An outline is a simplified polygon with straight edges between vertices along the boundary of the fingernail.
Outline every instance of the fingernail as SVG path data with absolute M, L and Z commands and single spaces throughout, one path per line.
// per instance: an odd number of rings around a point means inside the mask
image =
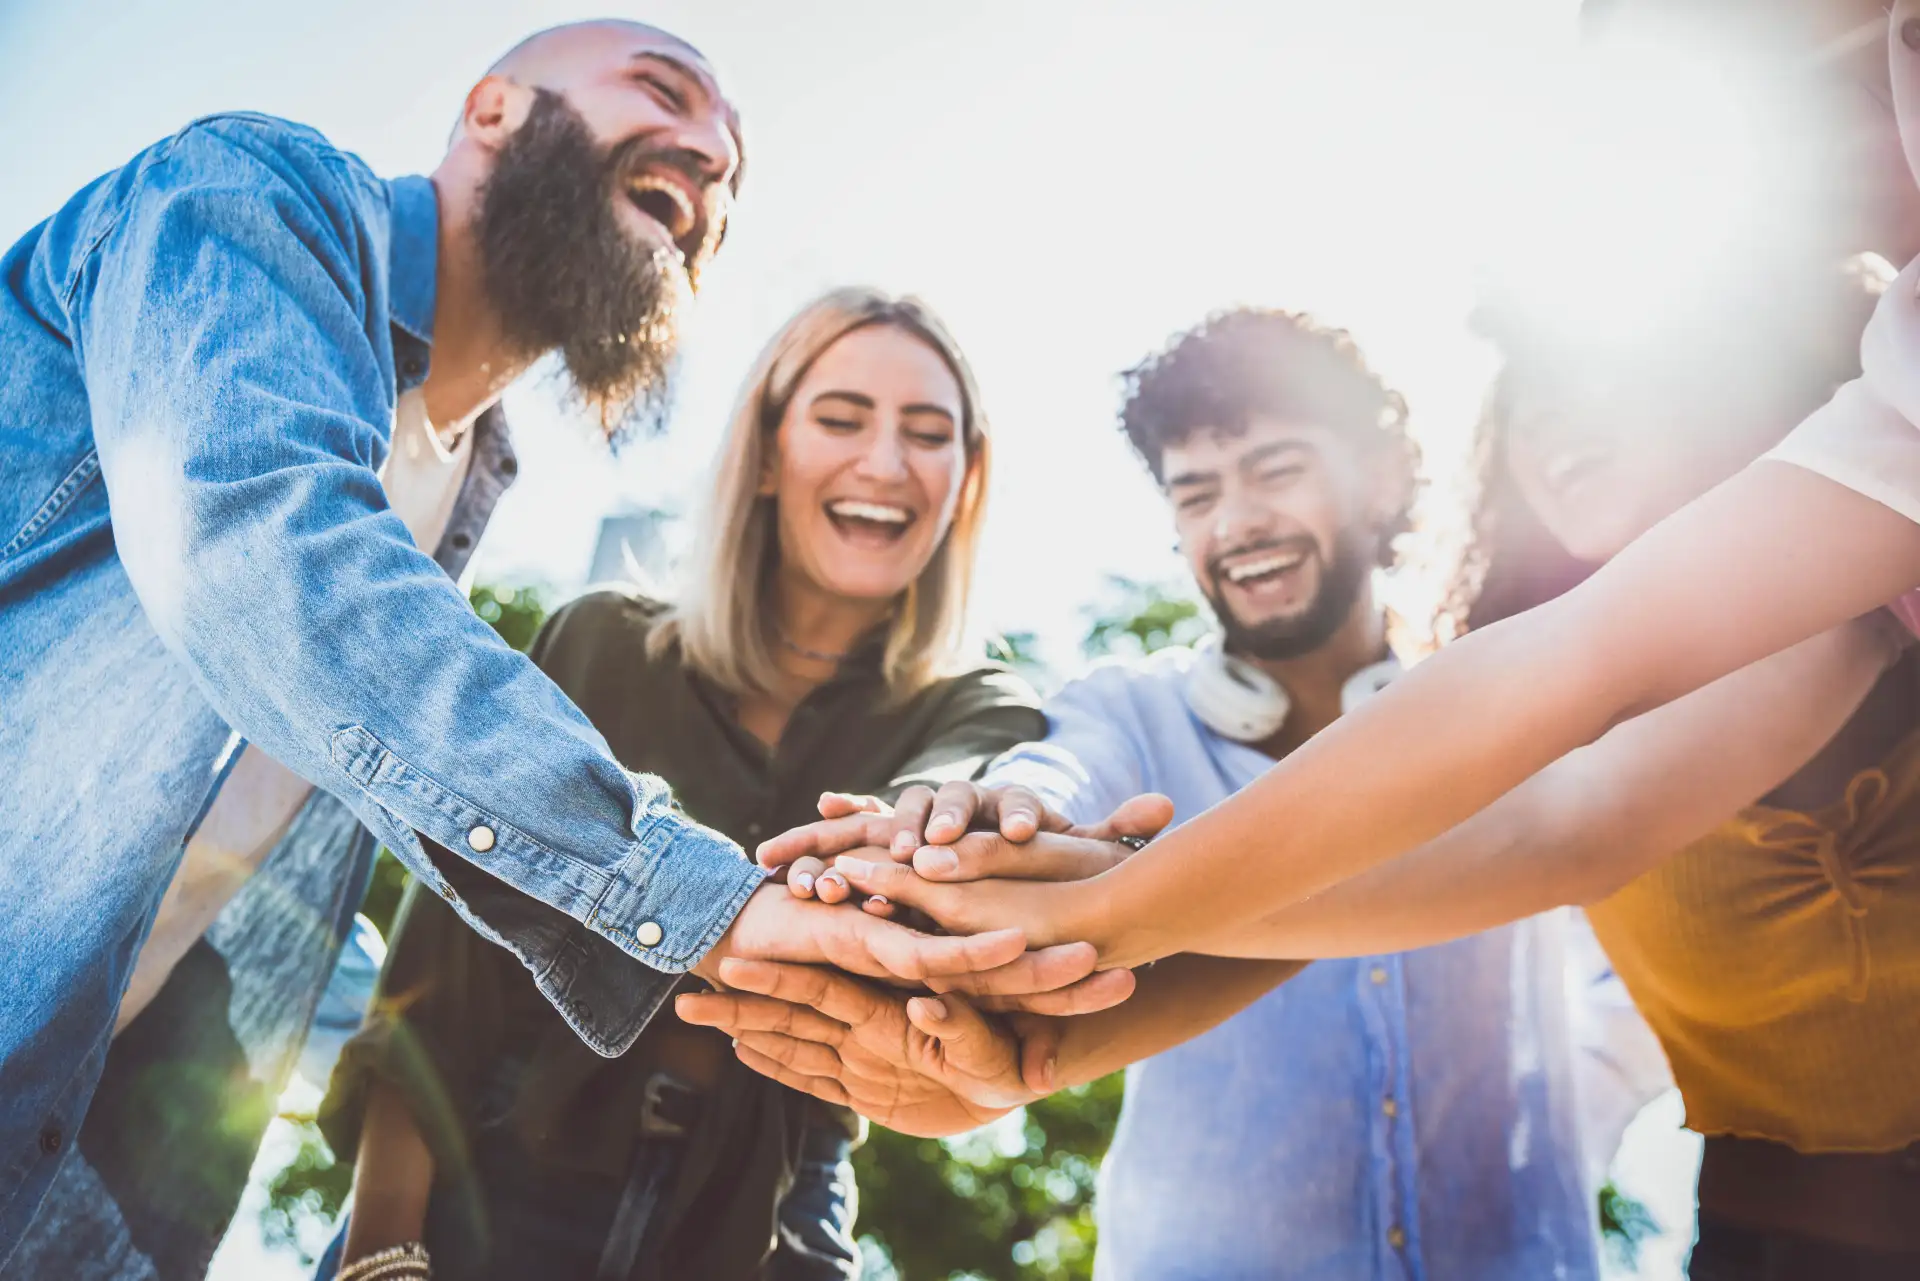
M 918 846 L 918 842 L 912 832 L 904 831 L 896 834 L 892 841 L 891 848 L 894 853 L 911 854 Z
M 877 894 L 869 897 L 867 901 L 872 904 L 884 907 L 889 905 L 890 901 L 886 896 Z
M 945 832 L 958 826 L 958 818 L 954 814 L 938 813 L 932 816 L 927 825 L 927 829 L 930 835 L 936 828 Z
M 956 872 L 959 868 L 958 856 L 950 850 L 938 848 L 928 848 L 921 851 L 916 857 L 916 863 L 922 865 L 922 870 L 931 873 L 948 874 Z
M 921 1009 L 923 1014 L 932 1021 L 938 1022 L 945 1021 L 949 1015 L 944 1003 L 934 998 L 915 998 Z
M 843 890 L 849 888 L 844 878 L 837 872 L 829 872 L 821 877 L 821 883 L 824 887 L 825 883 L 830 881 Z
M 1050 1056 L 1043 1065 L 1042 1078 L 1044 1086 L 1050 1090 L 1054 1088 L 1057 1059 Z
M 815 877 L 810 873 L 800 873 L 793 878 L 793 884 L 803 892 L 811 892 L 815 883 Z
M 837 863 L 837 869 L 852 877 L 863 877 L 870 876 L 873 871 L 873 865 L 865 860 L 841 856 Z

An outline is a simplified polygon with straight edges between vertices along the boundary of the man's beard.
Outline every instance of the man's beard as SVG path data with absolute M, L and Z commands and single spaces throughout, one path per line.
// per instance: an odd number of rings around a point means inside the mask
M 538 89 L 524 124 L 500 148 L 491 174 L 481 188 L 473 226 L 488 299 L 497 312 L 506 339 L 523 359 L 558 352 L 574 396 L 598 421 L 610 444 L 664 424 L 677 348 L 680 306 L 691 296 L 690 277 L 674 251 L 646 246 L 621 224 L 613 201 L 625 198 L 625 182 L 648 165 L 685 167 L 675 154 L 625 143 L 602 150 L 581 116 L 558 94 Z
M 1320 565 L 1314 597 L 1301 612 L 1248 625 L 1240 621 L 1227 605 L 1221 582 L 1225 572 L 1219 564 L 1225 557 L 1260 550 L 1287 548 L 1295 540 L 1272 540 L 1233 549 L 1212 559 L 1202 590 L 1223 629 L 1222 647 L 1231 654 L 1267 661 L 1284 661 L 1300 657 L 1324 646 L 1349 618 L 1375 564 L 1374 538 L 1364 530 L 1343 529 L 1337 534 L 1331 559 L 1322 558 L 1317 543 L 1309 553 Z

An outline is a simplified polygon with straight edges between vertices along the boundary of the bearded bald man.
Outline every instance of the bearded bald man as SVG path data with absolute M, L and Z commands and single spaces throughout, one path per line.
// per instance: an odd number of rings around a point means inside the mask
M 679 318 L 722 238 L 742 168 L 738 118 L 708 61 L 678 37 L 637 23 L 591 22 L 544 31 L 516 47 L 466 93 L 447 153 L 430 176 L 384 180 L 310 128 L 255 114 L 200 119 L 89 185 L 13 247 L 0 267 L 0 600 L 0 782 L 0 951 L 12 964 L 0 992 L 0 1260 L 13 1251 L 79 1131 L 142 947 L 190 839 L 206 836 L 213 865 L 247 871 L 294 826 L 313 827 L 317 787 L 352 815 L 327 829 L 367 852 L 381 842 L 485 936 L 513 950 L 581 1038 L 608 1056 L 629 1047 L 679 975 L 738 953 L 841 962 L 905 980 L 943 972 L 1017 989 L 1059 984 L 1080 953 L 1023 955 L 1019 934 L 933 940 L 875 918 L 802 903 L 771 887 L 730 842 L 679 815 L 659 780 L 629 773 L 549 680 L 476 618 L 451 580 L 511 469 L 497 398 L 535 360 L 555 352 L 580 400 L 613 443 L 659 418 Z M 170 896 L 144 1000 L 232 889 Z

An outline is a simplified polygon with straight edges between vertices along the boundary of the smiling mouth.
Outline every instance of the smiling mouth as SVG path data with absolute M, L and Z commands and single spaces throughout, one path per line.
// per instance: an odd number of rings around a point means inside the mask
M 669 178 L 654 174 L 644 174 L 627 185 L 627 195 L 638 211 L 661 227 L 677 248 L 695 231 L 698 223 L 698 213 L 685 187 Z
M 828 520 L 840 534 L 859 541 L 891 545 L 901 540 L 918 517 L 911 510 L 897 505 L 856 500 L 836 500 L 826 504 L 824 510 Z
M 1235 586 L 1255 588 L 1274 582 L 1302 565 L 1308 559 L 1308 550 L 1301 546 L 1265 552 L 1223 567 L 1220 576 Z

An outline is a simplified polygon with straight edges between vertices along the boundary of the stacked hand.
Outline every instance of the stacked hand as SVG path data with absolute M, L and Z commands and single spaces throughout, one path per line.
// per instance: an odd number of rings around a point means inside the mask
M 1006 951 L 1018 941 L 1061 937 L 1043 895 L 1064 883 L 1099 875 L 1133 852 L 1120 838 L 1151 839 L 1171 820 L 1171 803 L 1158 795 L 1134 798 L 1101 823 L 1076 828 L 1024 789 L 950 784 L 937 791 L 911 788 L 892 809 L 868 797 L 829 794 L 821 799 L 822 821 L 777 837 L 759 850 L 760 862 L 785 874 L 789 899 L 825 937 L 814 950 L 840 968 L 878 977 L 921 980 L 937 991 L 974 993 L 974 1004 L 954 996 L 912 997 L 814 967 L 719 960 L 711 978 L 738 991 L 681 997 L 680 1017 L 729 1032 L 744 1063 L 770 1077 L 913 1134 L 948 1134 L 975 1126 L 1052 1089 L 1060 1016 L 1087 1013 L 1118 1003 L 1134 988 L 1129 970 L 1091 973 L 1095 960 L 1090 944 L 1064 941 L 1021 956 Z M 807 948 L 756 942 L 751 931 L 733 954 L 805 962 Z M 915 909 L 961 938 L 920 934 L 890 920 L 902 907 Z M 1019 1010 L 1002 1025 L 976 1009 Z M 865 912 L 833 907 L 858 894 Z
M 895 1130 L 933 1138 L 971 1129 L 1040 1096 L 1045 1087 L 1029 1088 L 1021 1074 L 1021 1045 L 956 995 L 910 997 L 816 967 L 729 960 L 720 965 L 719 978 L 731 991 L 682 995 L 675 1006 L 683 1021 L 718 1028 L 735 1038 L 737 1055 L 749 1067 L 794 1088 L 857 1111 Z M 1024 1015 L 1031 1023 L 1028 1045 L 1036 1077 L 1050 1070 L 1049 1020 Z
M 1101 874 L 1125 860 L 1134 850 L 1120 838 L 1151 839 L 1171 820 L 1172 804 L 1165 797 L 1149 794 L 1125 802 L 1101 823 L 1075 827 L 1024 788 L 991 789 L 970 783 L 949 783 L 936 793 L 924 788 L 909 789 L 892 809 L 870 798 L 830 794 L 822 798 L 823 821 L 778 836 L 759 847 L 761 865 L 784 870 L 790 891 L 798 896 L 839 903 L 858 891 L 870 913 L 892 917 L 900 907 L 916 909 L 945 930 L 965 934 L 1010 927 L 1021 929 L 1031 946 L 1084 938 L 1089 898 L 1075 883 Z

